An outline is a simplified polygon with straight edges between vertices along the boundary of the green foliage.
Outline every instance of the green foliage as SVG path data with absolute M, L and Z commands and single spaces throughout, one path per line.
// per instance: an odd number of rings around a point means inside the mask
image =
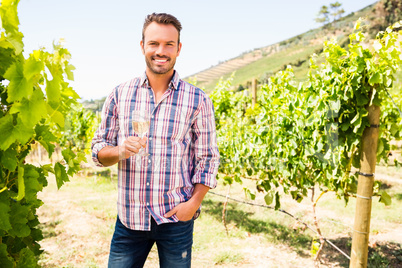
M 24 46 L 22 40 L 23 34 L 18 30 L 19 21 L 17 11 L 18 1 L 2 0 L 0 8 L 1 21 L 0 54 L 1 65 L 0 70 L 0 179 L 0 262 L 2 267 L 37 267 L 37 256 L 41 253 L 38 241 L 42 239 L 42 234 L 38 227 L 39 222 L 35 211 L 42 205 L 42 201 L 37 198 L 37 193 L 47 185 L 47 179 L 49 172 L 55 174 L 58 187 L 68 180 L 79 168 L 79 164 L 83 157 L 83 152 L 75 152 L 71 145 L 66 143 L 62 144 L 63 160 L 52 165 L 36 166 L 25 163 L 25 159 L 35 142 L 40 143 L 51 156 L 54 150 L 56 142 L 63 139 L 66 116 L 77 101 L 78 96 L 66 81 L 73 79 L 72 71 L 74 67 L 69 64 L 70 53 L 59 44 L 54 44 L 52 53 L 48 52 L 43 49 L 33 51 L 26 59 L 22 53 Z
M 76 104 L 71 107 L 71 111 L 67 114 L 66 119 L 65 130 L 61 139 L 59 143 L 63 146 L 73 147 L 74 149 L 81 150 L 88 154 L 90 151 L 90 144 L 96 130 L 98 126 L 99 119 L 93 112 L 89 110 L 84 108 L 81 104 Z
M 394 75 L 401 63 L 401 54 L 397 40 L 399 34 L 390 28 L 384 32 L 380 32 L 375 40 L 364 40 L 364 35 L 359 29 L 360 22 L 356 23 L 356 32 L 351 34 L 348 49 L 343 48 L 334 41 L 324 42 L 322 65 L 317 65 L 317 56 L 313 56 L 307 80 L 302 83 L 295 83 L 293 71 L 290 67 L 269 78 L 269 83 L 260 87 L 257 105 L 252 108 L 250 97 L 241 92 L 235 93 L 228 91 L 230 81 L 219 83 L 211 95 L 216 111 L 218 143 L 222 159 L 219 171 L 224 174 L 225 183 L 241 182 L 245 178 L 255 180 L 257 191 L 267 192 L 265 199 L 267 205 L 275 200 L 275 207 L 279 209 L 280 203 L 279 188 L 299 201 L 307 195 L 307 189 L 317 184 L 324 190 L 333 191 L 347 202 L 350 196 L 356 195 L 357 183 L 357 176 L 350 171 L 359 169 L 361 141 L 364 129 L 369 126 L 366 107 L 373 104 L 382 106 L 378 160 L 385 159 L 390 147 L 388 141 L 394 138 L 400 138 L 402 121 L 386 93 L 393 85 Z M 381 193 L 381 202 L 389 204 L 388 194 Z M 252 199 L 256 196 L 251 190 L 245 189 L 246 196 Z

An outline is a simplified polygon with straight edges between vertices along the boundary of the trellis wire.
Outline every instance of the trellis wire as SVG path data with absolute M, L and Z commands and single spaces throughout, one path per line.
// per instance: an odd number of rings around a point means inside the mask
M 246 204 L 248 205 L 261 207 L 268 208 L 274 210 L 275 210 L 275 208 L 267 205 L 257 204 L 233 198 L 220 194 L 210 191 L 208 193 L 222 197 L 224 197 L 236 202 Z M 319 233 L 307 224 L 303 222 L 299 219 L 290 213 L 282 209 L 278 209 L 278 211 L 283 213 L 293 218 L 298 222 L 302 224 L 306 227 L 312 231 L 317 235 Z M 323 237 L 324 241 L 325 241 L 330 245 L 337 250 L 347 258 L 350 260 L 350 256 L 349 256 L 335 245 L 330 241 L 327 238 Z

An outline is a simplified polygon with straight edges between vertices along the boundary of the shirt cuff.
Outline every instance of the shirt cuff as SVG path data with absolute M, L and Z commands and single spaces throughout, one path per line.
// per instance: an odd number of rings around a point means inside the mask
M 192 183 L 195 184 L 202 184 L 209 187 L 209 188 L 214 189 L 217 185 L 216 175 L 212 174 L 198 173 L 198 174 L 196 173 L 192 179 Z
M 104 142 L 100 142 L 95 144 L 92 149 L 92 159 L 96 166 L 103 167 L 105 166 L 100 162 L 98 158 L 98 154 L 100 150 L 107 146 L 112 146 L 114 145 Z

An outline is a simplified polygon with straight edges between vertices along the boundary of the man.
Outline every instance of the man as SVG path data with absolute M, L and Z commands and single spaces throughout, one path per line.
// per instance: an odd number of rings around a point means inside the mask
M 201 90 L 180 79 L 174 68 L 175 62 L 181 51 L 180 34 L 181 24 L 174 16 L 162 13 L 147 15 L 143 28 L 140 45 L 146 61 L 146 70 L 144 75 L 117 86 L 105 101 L 102 113 L 102 122 L 94 137 L 92 144 L 93 161 L 102 167 L 118 163 L 118 216 L 110 250 L 109 267 L 142 267 L 152 246 L 156 241 L 161 267 L 190 267 L 193 227 L 193 222 L 199 213 L 201 202 L 209 189 L 216 187 L 216 176 L 219 164 L 219 154 L 217 146 L 213 105 L 208 96 Z M 130 116 L 133 109 L 148 109 L 151 117 L 147 138 L 139 138 L 132 129 Z M 141 148 L 145 148 L 149 156 L 135 156 Z

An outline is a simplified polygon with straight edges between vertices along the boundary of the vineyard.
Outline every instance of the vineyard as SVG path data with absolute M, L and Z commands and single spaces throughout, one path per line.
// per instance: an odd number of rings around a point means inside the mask
M 245 228 L 248 235 L 266 232 L 282 242 L 290 238 L 291 249 L 302 254 L 310 253 L 314 260 L 305 261 L 306 266 L 330 261 L 324 247 L 329 242 L 333 254 L 345 257 L 352 267 L 364 267 L 374 259 L 368 255 L 371 211 L 375 199 L 388 209 L 395 197 L 400 201 L 400 189 L 388 191 L 377 177 L 376 164 L 380 165 L 380 173 L 385 173 L 387 165 L 396 175 L 401 164 L 401 148 L 396 145 L 402 137 L 402 103 L 401 86 L 394 81 L 402 62 L 401 46 L 402 22 L 394 24 L 371 39 L 365 31 L 365 20 L 358 20 L 349 36 L 349 45 L 343 48 L 335 39 L 323 42 L 322 53 L 310 57 L 307 79 L 301 82 L 295 77 L 292 65 L 272 76 L 260 87 L 255 82 L 252 95 L 248 90 L 234 91 L 232 85 L 233 77 L 221 80 L 210 94 L 214 107 L 221 163 L 219 169 L 219 195 L 207 197 L 204 203 L 206 224 L 216 224 L 222 219 L 223 237 L 228 237 Z M 56 194 L 44 189 L 48 184 L 58 189 L 72 187 L 72 194 L 67 194 L 61 190 L 59 194 L 72 202 L 72 211 L 78 207 L 108 223 L 108 230 L 99 231 L 99 239 L 104 241 L 102 234 L 109 234 L 116 211 L 108 205 L 99 205 L 103 191 L 107 192 L 104 198 L 113 204 L 115 172 L 113 168 L 100 171 L 85 163 L 89 153 L 90 143 L 99 119 L 77 101 L 79 97 L 68 83 L 74 79 L 73 72 L 74 68 L 69 62 L 71 55 L 61 44 L 55 43 L 52 52 L 41 49 L 33 51 L 26 58 L 23 54 L 23 35 L 18 28 L 17 1 L 3 0 L 0 7 L 2 25 L 0 41 L 0 102 L 0 261 L 1 267 L 38 267 L 38 262 L 42 265 L 66 265 L 47 263 L 43 256 L 41 240 L 49 241 L 53 236 L 48 233 L 59 224 L 56 213 L 43 212 L 47 202 L 58 203 Z M 352 244 L 332 243 L 326 236 L 327 228 L 322 228 L 317 217 L 321 204 L 329 201 L 328 196 L 350 209 L 351 202 L 356 208 L 351 230 Z M 293 229 L 311 229 L 314 235 L 295 234 L 264 216 L 253 220 L 246 208 L 236 209 L 247 203 L 260 206 L 257 213 L 287 213 L 278 220 L 299 225 Z M 307 224 L 295 206 L 306 207 L 307 200 L 311 200 L 312 220 Z M 79 252 L 82 265 L 98 265 L 84 262 L 98 253 Z M 70 180 L 89 190 L 83 194 L 72 186 L 62 186 Z M 88 186 L 88 177 L 91 184 L 103 181 L 100 194 Z M 214 265 L 224 264 L 231 257 L 217 256 Z M 199 254 L 208 247 L 205 241 L 194 251 Z M 199 260 L 200 265 L 210 266 L 209 260 Z M 241 256 L 231 262 L 248 262 Z M 400 264 L 399 259 L 394 259 L 387 264 Z M 392 224 L 401 220 L 390 216 Z M 90 199 L 90 193 L 98 205 L 92 204 Z M 346 213 L 335 204 L 338 213 Z M 258 56 L 247 61 L 257 61 Z M 376 228 L 380 228 L 378 222 L 374 221 Z M 41 217 L 48 220 L 41 224 Z M 297 254 L 289 250 L 287 255 Z M 234 201 L 244 204 L 234 205 Z

